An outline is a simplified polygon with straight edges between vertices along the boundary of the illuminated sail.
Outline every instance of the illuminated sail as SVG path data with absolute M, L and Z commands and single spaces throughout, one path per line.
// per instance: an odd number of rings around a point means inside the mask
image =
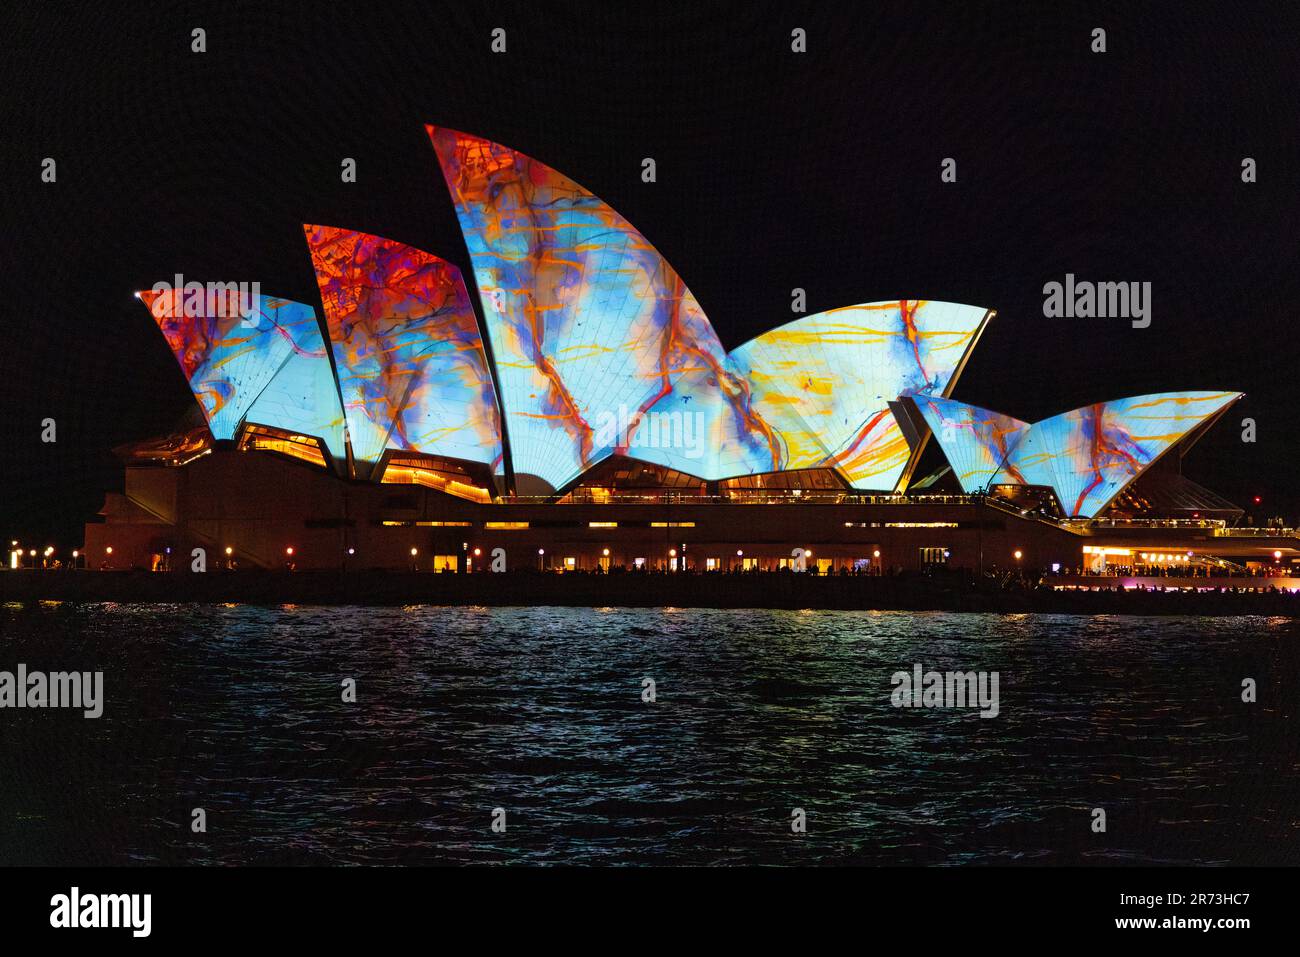
M 912 451 L 888 404 L 904 396 L 944 396 L 977 338 L 988 315 L 987 309 L 946 302 L 896 300 L 845 307 L 801 318 L 757 337 L 731 353 L 728 364 L 748 381 L 755 415 L 769 425 L 779 447 L 778 460 L 767 469 L 836 468 L 855 488 L 891 490 L 897 485 Z M 731 462 L 724 448 L 719 468 L 728 474 L 740 474 L 742 462 Z
M 930 395 L 916 395 L 913 400 L 940 446 L 963 490 L 967 493 L 984 492 L 1003 469 L 1016 446 L 1030 428 L 1029 424 L 1002 414 L 953 400 Z
M 1161 393 L 1092 404 L 1033 424 L 1011 454 L 994 483 L 1045 485 L 1054 488 L 1063 511 L 1069 516 L 1089 518 L 1097 514 L 1140 473 L 1187 434 L 1240 398 L 1242 393 L 1201 391 Z
M 241 311 L 238 293 L 226 290 L 200 300 L 180 290 L 148 291 L 139 294 L 158 324 L 204 414 L 214 439 L 231 440 L 245 419 L 324 439 L 331 454 L 338 459 L 344 455 L 343 417 L 318 322 L 310 305 L 258 294 L 247 313 Z
M 671 392 L 683 375 L 711 376 L 723 367 L 724 350 L 701 308 L 676 272 L 632 225 L 596 196 L 555 170 L 505 146 L 452 130 L 428 127 L 468 247 L 499 378 L 500 394 L 515 472 L 534 475 L 558 489 L 604 457 L 629 445 L 642 414 Z
M 307 225 L 305 229 L 325 312 L 355 459 L 362 467 L 375 464 L 387 449 L 409 450 L 500 466 L 503 453 L 493 386 L 477 324 L 459 269 L 439 257 L 388 239 L 335 227 Z

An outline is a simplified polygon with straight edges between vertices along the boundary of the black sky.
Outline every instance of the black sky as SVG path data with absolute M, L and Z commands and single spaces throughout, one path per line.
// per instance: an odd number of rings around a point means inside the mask
M 1097 400 L 1171 389 L 1241 389 L 1249 395 L 1187 458 L 1185 472 L 1255 512 L 1300 517 L 1294 458 L 1300 439 L 1294 384 L 1297 368 L 1300 15 L 1286 5 L 1096 5 L 1075 12 L 1055 4 L 824 3 L 530 4 L 236 3 L 7 8 L 2 14 L 4 239 L 0 273 L 7 330 L 0 351 L 0 535 L 72 544 L 121 474 L 108 449 L 168 429 L 194 402 L 153 321 L 130 293 L 181 271 L 190 279 L 260 280 L 264 292 L 319 303 L 300 224 L 311 221 L 373 232 L 426 249 L 468 268 L 464 246 L 422 124 L 432 121 L 504 142 L 572 176 L 631 220 L 682 274 L 729 348 L 790 318 L 790 289 L 807 289 L 809 311 L 892 297 L 946 299 L 998 309 L 953 395 L 1030 421 Z M 1042 284 L 1070 272 L 1083 279 L 1153 283 L 1152 326 L 1139 331 L 1121 319 L 1044 319 Z M 340 182 L 341 158 L 357 159 L 358 183 Z M 506 28 L 508 53 L 489 52 L 490 31 Z M 40 161 L 57 159 L 58 183 L 40 183 Z M 958 183 L 940 182 L 942 158 L 958 160 Z M 1092 28 L 1106 28 L 1108 53 L 1090 52 Z M 792 28 L 807 30 L 808 53 L 790 52 Z M 1240 420 L 1257 420 L 1258 443 L 1242 444 Z M 190 53 L 192 28 L 207 30 L 207 53 Z M 641 159 L 656 158 L 658 183 L 641 182 Z M 1241 182 L 1241 160 L 1257 159 L 1259 182 Z M 57 420 L 58 443 L 39 441 L 43 418 Z

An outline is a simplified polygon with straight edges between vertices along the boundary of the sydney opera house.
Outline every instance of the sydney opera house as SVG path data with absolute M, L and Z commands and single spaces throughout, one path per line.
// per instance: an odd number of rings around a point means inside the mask
M 795 319 L 728 351 L 680 276 L 629 222 L 574 180 L 512 149 L 465 133 L 430 126 L 429 135 L 467 244 L 477 296 L 449 261 L 394 240 L 332 226 L 303 227 L 319 304 L 191 284 L 139 293 L 197 399 L 193 416 L 176 434 L 124 447 L 125 491 L 109 493 L 99 520 L 86 525 L 85 560 L 89 568 L 184 568 L 196 547 L 217 567 L 407 569 L 462 573 L 488 569 L 720 571 L 796 569 L 867 574 L 932 567 L 1024 569 L 1208 575 L 1249 565 L 1289 564 L 1296 540 L 1237 529 L 1242 510 L 1182 475 L 1182 457 L 1242 394 L 1214 389 L 1109 399 L 1031 423 L 950 398 L 993 312 L 983 307 L 913 299 L 865 303 Z

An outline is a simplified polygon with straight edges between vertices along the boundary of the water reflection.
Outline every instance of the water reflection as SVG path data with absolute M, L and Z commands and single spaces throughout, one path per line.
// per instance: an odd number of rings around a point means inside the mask
M 7 863 L 824 863 L 1296 863 L 1294 690 L 1300 673 L 1291 619 L 1085 618 L 1033 615 L 664 609 L 317 608 L 308 606 L 80 606 L 5 606 L 1 668 L 105 670 L 106 709 L 100 722 L 48 711 L 8 711 L 0 757 L 0 861 Z M 1000 672 L 1001 714 L 986 721 L 970 710 L 894 709 L 889 677 L 918 663 L 925 669 Z M 189 833 L 190 810 L 201 805 L 208 812 L 208 834 Z M 1089 811 L 1110 808 L 1109 834 L 1092 834 Z M 1241 677 L 1256 678 L 1261 704 L 1241 703 Z M 805 808 L 809 833 L 791 835 L 790 813 Z M 488 827 L 495 807 L 508 809 L 507 834 Z M 357 703 L 344 702 L 342 682 L 355 680 Z M 641 700 L 645 677 L 655 681 L 656 701 Z

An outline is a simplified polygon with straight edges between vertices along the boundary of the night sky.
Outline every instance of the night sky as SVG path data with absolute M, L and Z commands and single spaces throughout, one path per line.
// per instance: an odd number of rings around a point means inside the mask
M 1073 14 L 1053 4 L 423 4 L 401 12 L 371 4 L 166 3 L 157 11 L 42 5 L 0 13 L 4 237 L 0 265 L 6 331 L 0 351 L 0 535 L 72 547 L 120 475 L 111 447 L 168 431 L 194 402 L 151 316 L 130 294 L 181 271 L 190 280 L 260 281 L 264 293 L 320 304 L 300 224 L 325 223 L 380 234 L 446 257 L 470 274 L 464 245 L 423 124 L 447 125 L 508 144 L 571 176 L 629 218 L 681 273 L 729 348 L 790 319 L 791 288 L 806 288 L 809 312 L 889 298 L 947 299 L 997 309 L 953 396 L 1031 421 L 1095 401 L 1175 389 L 1244 390 L 1247 394 L 1185 460 L 1185 473 L 1262 517 L 1300 518 L 1294 451 L 1300 446 L 1296 337 L 1300 14 L 1281 5 L 1096 5 Z M 1042 286 L 1070 272 L 1083 280 L 1152 282 L 1152 325 L 1135 330 L 1126 319 L 1044 319 Z M 490 53 L 490 31 L 507 29 L 507 54 Z M 340 182 L 342 158 L 357 159 L 358 183 Z M 808 53 L 790 52 L 792 28 L 807 30 Z M 957 159 L 958 182 L 940 182 L 942 158 Z M 190 53 L 192 28 L 207 30 L 207 53 Z M 1107 29 L 1107 53 L 1090 52 L 1094 26 Z M 1242 444 L 1240 421 L 1256 419 L 1258 443 Z M 1258 161 L 1258 183 L 1242 183 L 1242 158 Z M 39 181 L 45 156 L 57 159 L 57 183 Z M 657 160 L 658 182 L 641 182 L 642 158 Z M 57 420 L 57 443 L 40 442 L 43 418 Z

